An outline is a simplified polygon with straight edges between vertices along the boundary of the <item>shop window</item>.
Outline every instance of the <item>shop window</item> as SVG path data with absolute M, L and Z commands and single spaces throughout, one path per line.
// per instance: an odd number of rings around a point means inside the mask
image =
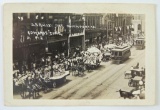
M 115 56 L 119 55 L 118 54 L 118 52 L 115 52 Z
M 122 52 L 119 52 L 119 56 L 122 56 Z

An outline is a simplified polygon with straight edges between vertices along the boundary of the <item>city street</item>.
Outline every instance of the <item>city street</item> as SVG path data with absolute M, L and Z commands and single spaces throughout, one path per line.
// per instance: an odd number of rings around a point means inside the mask
M 72 72 L 67 78 L 67 82 L 50 91 L 46 93 L 42 92 L 40 92 L 40 97 L 39 95 L 38 99 L 113 99 L 122 98 L 121 96 L 120 98 L 119 92 L 115 92 L 121 89 L 122 90 L 132 90 L 133 88 L 128 86 L 128 83 L 129 79 L 125 79 L 124 76 L 124 72 L 130 70 L 131 66 L 135 66 L 139 61 L 139 68 L 144 67 L 145 63 L 145 50 L 136 50 L 135 46 L 134 48 L 133 46 L 131 49 L 131 55 L 129 59 L 124 62 L 120 64 L 113 64 L 112 61 L 104 62 L 101 63 L 100 67 L 90 72 L 85 71 L 85 75 L 83 76 L 72 76 Z M 21 96 L 19 95 L 14 95 L 14 98 L 21 98 Z

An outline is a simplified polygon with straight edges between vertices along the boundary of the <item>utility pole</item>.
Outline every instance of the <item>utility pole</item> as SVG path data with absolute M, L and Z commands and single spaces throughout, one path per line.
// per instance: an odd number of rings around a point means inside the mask
M 106 24 L 107 26 L 106 27 L 107 31 L 106 29 L 107 33 L 106 36 L 107 34 L 107 41 L 109 39 L 108 30 L 109 28 L 108 23 L 112 20 L 108 20 L 108 18 L 105 18 Z
M 69 25 L 68 26 L 69 30 L 68 41 L 68 57 L 70 53 L 70 43 L 71 31 L 71 20 L 70 15 L 68 21 L 69 19 Z
M 84 14 L 82 20 L 83 18 L 83 27 L 84 27 L 83 31 L 82 44 L 82 50 L 85 50 L 85 25 L 86 27 L 85 22 L 85 16 Z

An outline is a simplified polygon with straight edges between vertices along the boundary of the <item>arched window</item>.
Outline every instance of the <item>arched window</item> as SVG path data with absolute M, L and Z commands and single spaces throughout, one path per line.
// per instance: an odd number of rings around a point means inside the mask
M 141 30 L 141 24 L 138 24 L 138 30 Z

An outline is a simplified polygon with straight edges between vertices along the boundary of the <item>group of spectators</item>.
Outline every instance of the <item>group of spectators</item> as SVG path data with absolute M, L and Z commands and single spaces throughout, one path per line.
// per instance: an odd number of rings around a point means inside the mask
M 100 53 L 92 52 L 85 51 L 81 51 L 81 49 L 76 49 L 76 51 L 75 51 L 67 57 L 64 53 L 58 54 L 54 56 L 50 55 L 44 57 L 40 59 L 40 64 L 38 64 L 35 62 L 31 62 L 31 68 L 28 68 L 28 66 L 24 64 L 25 65 L 18 64 L 18 62 L 14 63 L 13 66 L 14 73 L 13 74 L 13 81 L 14 87 L 18 86 L 25 82 L 25 84 L 29 85 L 33 85 L 33 83 L 37 82 L 38 79 L 47 80 L 51 77 L 58 76 L 56 75 L 61 75 L 65 73 L 65 71 L 76 72 L 77 72 L 79 76 L 80 73 L 84 73 L 85 70 L 92 70 L 100 64 L 103 57 L 104 46 L 108 44 L 107 42 L 103 41 L 102 43 L 96 44 L 89 47 L 89 48 L 93 48 L 94 47 L 100 50 Z
M 52 55 L 45 58 L 46 57 L 41 58 L 41 65 L 39 65 L 34 62 L 31 63 L 31 67 L 30 71 L 26 65 L 19 66 L 18 62 L 17 62 L 13 64 L 13 71 L 14 69 L 13 78 L 14 86 L 18 86 L 21 82 L 20 80 L 24 80 L 25 79 L 27 80 L 39 78 L 45 79 L 49 79 L 51 77 L 64 74 L 66 70 L 67 71 L 73 71 L 84 72 L 86 69 L 85 65 L 87 64 L 94 65 L 99 59 L 100 54 L 92 53 L 85 51 L 78 51 L 80 52 L 76 52 L 70 57 L 66 57 L 64 53 L 55 55 L 54 58 Z M 17 68 L 19 67 L 23 68 L 21 69 Z

